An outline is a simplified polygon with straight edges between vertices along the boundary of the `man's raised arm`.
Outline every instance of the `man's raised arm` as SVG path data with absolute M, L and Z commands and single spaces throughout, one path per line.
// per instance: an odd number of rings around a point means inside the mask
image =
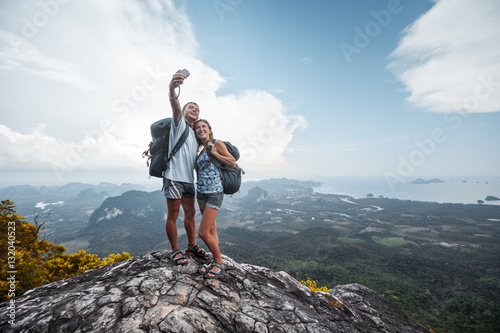
M 172 117 L 175 124 L 176 126 L 182 117 L 182 110 L 179 102 L 177 96 L 175 89 L 181 85 L 182 85 L 184 80 L 187 77 L 178 73 L 174 74 L 171 81 L 169 85 L 169 97 L 173 115 Z

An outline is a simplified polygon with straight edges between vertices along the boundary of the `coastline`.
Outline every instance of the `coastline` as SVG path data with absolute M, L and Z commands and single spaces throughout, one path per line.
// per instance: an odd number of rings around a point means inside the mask
M 313 179 L 322 182 L 322 186 L 313 188 L 314 191 L 318 193 L 343 195 L 360 198 L 371 194 L 375 197 L 383 197 L 404 200 L 444 203 L 473 204 L 478 204 L 478 200 L 484 201 L 483 205 L 500 205 L 500 201 L 485 201 L 486 196 L 493 196 L 500 197 L 500 176 L 457 176 L 453 177 L 417 177 L 409 179 L 405 182 L 398 183 L 392 189 L 383 177 L 320 177 Z M 412 184 L 411 182 L 418 178 L 427 180 L 432 179 L 442 179 L 444 183 Z

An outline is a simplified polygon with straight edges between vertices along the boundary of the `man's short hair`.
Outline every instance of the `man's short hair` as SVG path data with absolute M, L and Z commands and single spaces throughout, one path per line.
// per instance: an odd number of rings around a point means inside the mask
M 197 103 L 193 102 L 189 102 L 185 104 L 182 109 L 184 111 L 186 107 L 190 104 L 194 104 L 199 107 Z

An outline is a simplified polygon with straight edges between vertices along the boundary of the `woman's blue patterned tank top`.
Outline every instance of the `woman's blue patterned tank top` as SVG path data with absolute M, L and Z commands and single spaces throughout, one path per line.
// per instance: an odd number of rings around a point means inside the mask
M 211 162 L 206 151 L 206 149 L 199 157 L 197 160 L 198 172 L 197 191 L 203 193 L 209 193 L 222 192 L 223 188 L 218 168 Z

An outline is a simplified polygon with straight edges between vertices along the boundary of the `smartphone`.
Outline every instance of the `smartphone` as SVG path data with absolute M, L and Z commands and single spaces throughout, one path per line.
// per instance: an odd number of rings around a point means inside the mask
M 186 69 L 182 69 L 182 70 L 177 73 L 177 74 L 181 74 L 186 76 L 186 79 L 190 74 L 190 72 Z

